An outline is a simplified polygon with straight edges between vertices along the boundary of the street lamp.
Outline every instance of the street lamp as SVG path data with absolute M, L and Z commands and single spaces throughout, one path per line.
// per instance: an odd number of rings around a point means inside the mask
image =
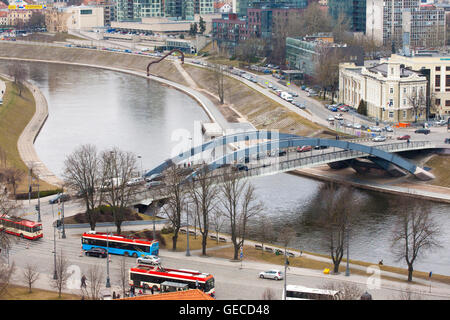
M 143 168 L 142 160 L 142 156 L 138 155 L 137 158 L 140 159 L 141 168 L 141 172 L 140 170 L 141 173 L 141 177 L 142 176 L 144 175 Z
M 64 221 L 64 200 L 63 202 L 64 188 L 63 191 L 62 190 L 61 196 L 59 200 L 60 201 L 62 202 L 62 222 L 61 220 L 62 226 L 62 236 L 61 236 L 64 240 L 66 237 Z
M 53 249 L 54 257 L 54 272 L 53 279 L 56 280 L 58 279 L 57 271 L 56 260 L 56 235 L 55 237 L 56 230 L 56 226 L 54 222 L 54 240 L 53 238 L 54 242 L 54 251 Z
M 189 209 L 188 211 L 189 207 L 187 202 L 186 206 L 187 220 L 187 233 L 186 231 L 187 237 L 187 243 L 186 256 L 190 256 L 189 243 L 189 219 L 188 221 L 189 217 Z
M 106 284 L 106 288 L 110 288 L 111 286 L 110 282 L 109 267 L 109 232 L 107 229 L 107 258 L 106 256 L 107 264 L 107 273 Z
M 38 203 L 37 208 L 38 210 L 37 209 L 38 213 L 38 222 L 41 222 L 40 206 L 40 197 L 39 182 L 39 177 L 37 178 L 38 180 L 37 186 L 38 188 Z

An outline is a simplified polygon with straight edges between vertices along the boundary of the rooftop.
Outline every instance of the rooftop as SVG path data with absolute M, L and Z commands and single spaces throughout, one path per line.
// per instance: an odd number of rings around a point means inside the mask
M 196 289 L 191 290 L 171 292 L 164 293 L 151 295 L 144 295 L 138 296 L 119 299 L 120 300 L 215 300 L 212 297 L 200 290 Z

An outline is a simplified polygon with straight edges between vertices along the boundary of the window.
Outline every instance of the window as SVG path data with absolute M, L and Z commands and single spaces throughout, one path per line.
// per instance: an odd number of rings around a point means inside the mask
M 389 118 L 393 118 L 394 116 L 394 112 L 390 111 L 389 114 Z
M 446 71 L 450 71 L 450 66 L 446 66 Z
M 436 66 L 435 69 L 435 71 L 440 71 L 441 67 L 440 69 L 440 66 Z
M 436 105 L 439 106 L 441 102 L 440 103 L 440 99 L 436 99 L 435 102 Z
M 436 75 L 435 78 L 435 86 L 436 88 L 440 87 L 440 81 L 441 83 L 440 75 Z
M 89 15 L 87 14 L 91 15 L 92 14 L 92 10 L 90 9 L 88 10 L 80 10 L 80 14 L 83 15 Z
M 403 112 L 403 118 L 405 119 L 407 116 L 407 112 L 405 109 Z
M 390 93 L 392 94 L 394 91 L 393 87 L 390 87 Z
M 450 106 L 450 100 L 446 100 L 445 103 L 446 108 L 447 107 Z
M 446 75 L 446 87 L 450 87 L 450 75 Z

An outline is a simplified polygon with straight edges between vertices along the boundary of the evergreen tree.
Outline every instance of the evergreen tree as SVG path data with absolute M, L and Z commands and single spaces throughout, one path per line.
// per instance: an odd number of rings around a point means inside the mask
M 199 24 L 199 28 L 200 34 L 203 34 L 205 32 L 206 28 L 206 24 L 203 18 L 201 17 L 200 16 Z
M 358 107 L 357 110 L 358 113 L 363 115 L 367 116 L 367 103 L 362 99 L 361 99 Z

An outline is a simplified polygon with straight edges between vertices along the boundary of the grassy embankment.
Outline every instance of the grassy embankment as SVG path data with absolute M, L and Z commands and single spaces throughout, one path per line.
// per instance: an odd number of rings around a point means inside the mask
M 65 42 L 69 40 L 88 40 L 74 35 L 72 35 L 66 32 L 57 32 L 55 33 L 36 33 L 30 34 L 21 38 L 21 40 L 27 41 L 46 42 Z
M 283 106 L 237 80 L 228 77 L 224 77 L 225 97 L 225 103 L 241 114 L 256 127 L 259 129 L 277 129 L 281 132 L 302 135 L 320 135 L 326 128 L 316 124 L 308 120 L 289 110 Z M 185 69 L 196 82 L 199 87 L 217 96 L 215 82 L 215 76 L 213 71 L 190 65 L 184 65 Z M 213 102 L 219 104 L 216 97 Z
M 19 97 L 19 91 L 16 85 L 12 82 L 6 81 L 1 79 L 6 82 L 6 90 L 3 99 L 3 105 L 0 106 L 0 147 L 6 152 L 7 158 L 7 167 L 11 167 L 16 168 L 24 172 L 24 179 L 18 184 L 17 193 L 28 192 L 28 179 L 27 181 L 28 168 L 22 160 L 17 147 L 17 142 L 22 132 L 35 113 L 36 108 L 34 99 L 30 91 L 26 88 L 22 88 L 22 95 Z M 47 183 L 44 181 L 40 181 L 40 191 L 57 189 L 56 187 Z
M 29 289 L 26 287 L 12 285 L 8 287 L 7 291 L 0 299 L 1 300 L 80 300 L 81 298 L 80 296 L 72 294 L 62 293 L 61 298 L 59 298 L 57 291 L 51 291 L 33 288 L 31 293 L 29 293 Z
M 444 187 L 450 188 L 450 156 L 442 155 L 433 155 L 424 165 L 432 168 L 432 172 L 436 178 L 428 182 L 431 184 Z

